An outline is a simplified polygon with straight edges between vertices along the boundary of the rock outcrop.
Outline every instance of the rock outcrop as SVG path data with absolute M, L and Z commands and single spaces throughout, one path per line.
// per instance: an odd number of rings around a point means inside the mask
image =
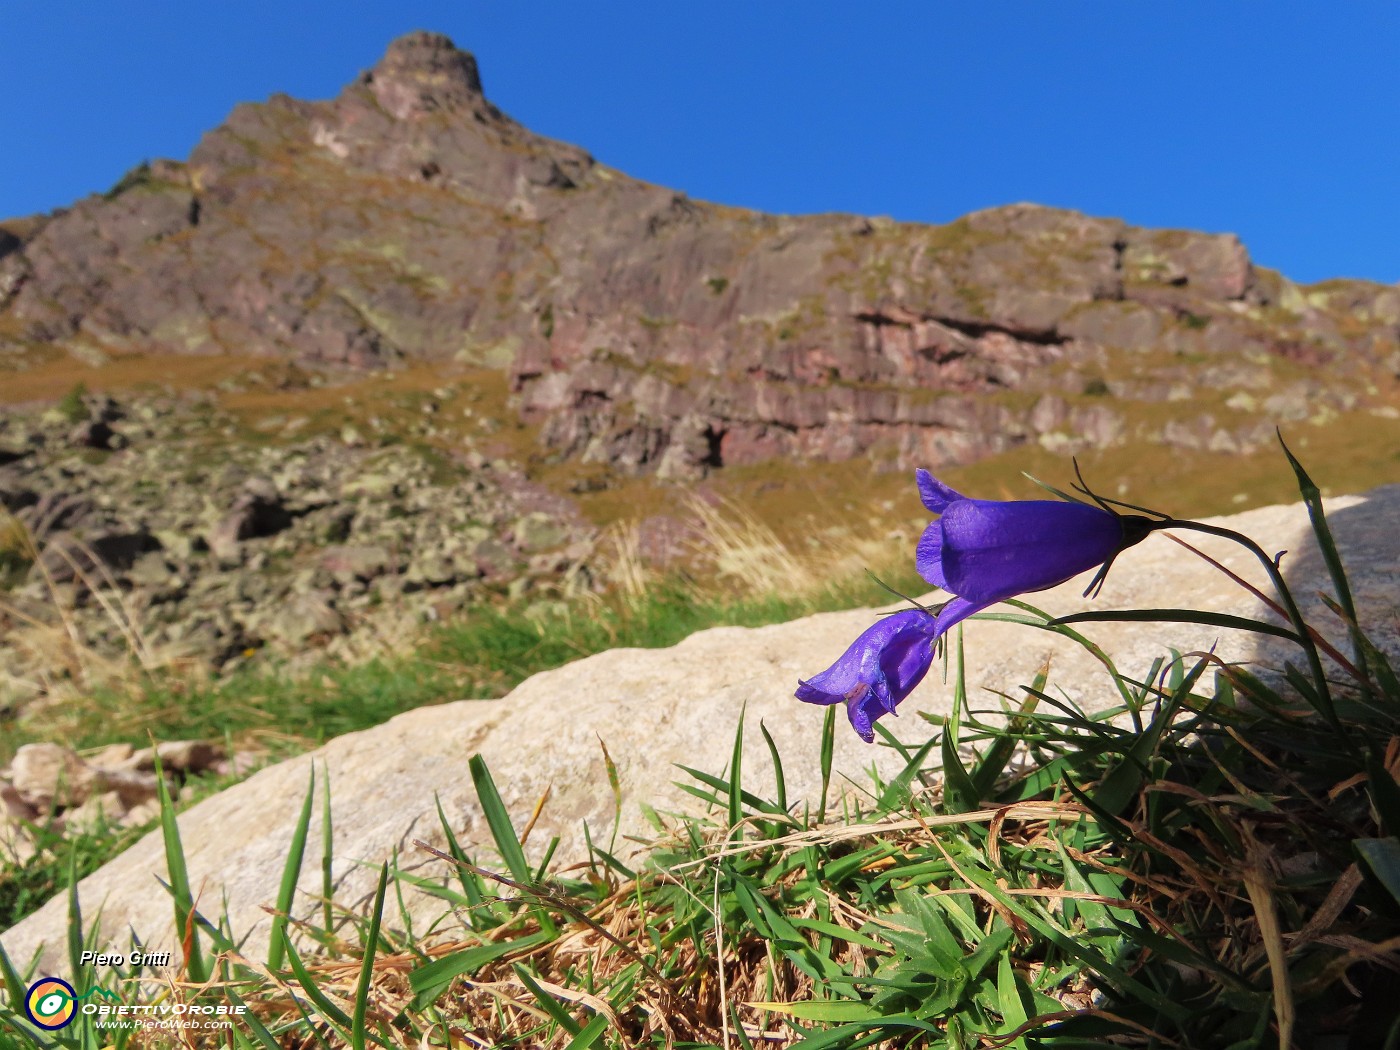
M 517 466 L 485 456 L 463 440 L 437 459 L 401 442 L 436 434 L 433 414 L 417 413 L 416 428 L 371 444 L 347 426 L 341 434 L 301 434 L 307 416 L 287 419 L 277 442 L 246 434 L 239 421 L 204 398 L 150 394 L 130 397 L 71 397 L 63 409 L 12 411 L 0 420 L 0 712 L 42 694 L 75 661 L 129 658 L 150 669 L 174 665 L 227 670 L 261 650 L 297 664 L 326 653 L 351 659 L 408 642 L 422 624 L 504 595 L 543 601 L 593 586 L 589 563 L 596 532 L 562 499 L 524 480 Z M 106 448 L 93 448 L 82 436 L 99 424 L 111 433 Z M 446 388 L 419 400 L 433 410 L 454 392 Z
M 132 171 L 110 191 L 45 218 L 9 223 L 0 245 L 0 352 L 55 344 L 81 354 L 254 352 L 322 364 L 376 367 L 407 359 L 478 362 L 509 369 L 524 417 L 543 422 L 542 441 L 552 455 L 606 462 L 623 471 L 689 477 L 723 465 L 795 456 L 840 460 L 863 454 L 902 466 L 956 463 L 1029 441 L 1068 451 L 1138 439 L 1226 452 L 1253 449 L 1277 422 L 1348 410 L 1400 370 L 1400 289 L 1352 280 L 1302 288 L 1253 264 L 1235 236 L 1154 230 L 1026 204 L 996 208 L 938 227 L 838 215 L 775 217 L 701 202 L 609 169 L 580 149 L 531 134 L 485 99 L 475 60 L 443 37 L 418 32 L 393 43 L 382 60 L 331 101 L 242 104 L 182 162 L 158 161 Z M 1170 419 L 1135 409 L 1171 401 Z
M 669 650 L 614 650 L 532 677 L 502 701 L 465 701 L 408 712 L 375 729 L 338 738 L 316 752 L 272 767 L 181 814 L 180 827 L 192 884 L 210 912 L 226 900 L 231 927 L 253 958 L 265 951 L 268 919 L 294 824 L 313 766 L 322 785 L 329 775 L 336 822 L 334 869 L 339 900 L 353 903 L 370 890 L 377 866 L 397 849 L 402 864 L 428 876 L 449 876 L 412 848 L 412 839 L 440 841 L 436 800 L 470 854 L 492 865 L 490 837 L 467 771 L 472 754 L 484 756 L 509 810 L 520 823 L 550 793 L 526 846 L 536 860 L 553 835 L 561 838 L 555 862 L 568 865 L 586 859 L 583 827 L 624 857 L 653 832 L 641 815 L 642 802 L 663 810 L 694 809 L 698 803 L 675 784 L 687 779 L 677 763 L 718 774 L 726 767 L 741 714 L 747 717 L 742 783 L 761 796 L 772 793 L 774 771 L 757 724 L 768 727 L 781 753 L 790 803 L 813 800 L 819 790 L 819 740 L 823 711 L 793 699 L 795 681 L 828 665 L 876 615 L 859 609 L 758 629 L 721 628 L 702 632 Z M 1015 698 L 1048 658 L 1053 690 L 1089 710 L 1104 710 L 1116 697 L 1099 662 L 1056 636 L 1008 622 L 972 621 L 964 626 L 970 695 L 977 709 L 997 711 L 1003 694 Z M 1400 486 L 1329 501 L 1330 521 L 1352 578 L 1360 619 L 1383 650 L 1400 657 L 1400 540 L 1392 526 L 1400 507 Z M 1256 600 L 1203 561 L 1157 534 L 1118 560 L 1096 608 L 1183 606 L 1259 617 Z M 103 942 L 124 942 L 133 929 L 152 947 L 175 945 L 169 901 L 151 887 L 165 870 L 159 833 L 150 835 L 78 886 L 84 917 L 102 916 Z M 1290 654 L 1227 630 L 1195 626 L 1121 622 L 1085 627 L 1127 673 L 1143 675 L 1170 646 L 1187 653 L 1212 648 L 1222 659 L 1278 666 Z M 1334 624 L 1317 592 L 1328 589 L 1326 569 L 1314 551 L 1306 510 L 1296 505 L 1261 509 L 1218 521 L 1252 536 L 1268 551 L 1289 550 L 1284 564 L 1311 623 Z M 57 899 L 3 935 L 11 959 L 27 959 L 44 944 L 47 972 L 60 972 L 67 902 Z M 862 745 L 843 723 L 836 744 L 837 783 L 861 786 L 871 764 L 888 776 L 901 766 L 891 749 Z M 948 713 L 952 692 L 934 672 L 888 725 L 905 740 L 923 740 L 934 731 L 915 712 Z M 1081 579 L 1035 597 L 1036 604 L 1057 615 L 1085 607 Z M 1206 536 L 1200 545 L 1248 580 L 1263 576 L 1246 552 Z M 320 868 L 314 845 L 308 853 L 297 911 L 318 908 Z M 623 793 L 617 827 L 602 745 L 616 764 Z M 411 905 L 421 914 L 441 912 L 440 902 L 420 898 Z

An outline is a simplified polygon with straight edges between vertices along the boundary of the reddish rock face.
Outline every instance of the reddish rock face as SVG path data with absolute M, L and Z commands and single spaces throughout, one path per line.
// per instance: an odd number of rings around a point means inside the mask
M 1400 291 L 1362 282 L 1333 282 L 1305 294 L 1275 274 L 1255 269 L 1236 237 L 1140 228 L 1028 204 L 988 210 L 939 228 L 837 215 L 778 217 L 698 202 L 603 167 L 581 149 L 531 134 L 485 99 L 475 60 L 442 36 L 418 32 L 394 42 L 382 60 L 327 103 L 280 98 L 239 107 L 200 143 L 187 163 L 163 161 L 136 169 L 111 190 L 46 218 L 0 226 L 0 342 L 186 353 L 255 352 L 309 362 L 375 369 L 407 358 L 486 363 L 509 369 L 522 415 L 538 421 L 551 454 L 608 462 L 621 470 L 690 477 L 722 465 L 793 456 L 839 459 L 870 454 L 890 464 L 940 466 L 1036 439 L 1070 450 L 1122 437 L 1123 413 L 1108 402 L 1077 404 L 1080 394 L 1169 391 L 1172 383 L 1109 383 L 1122 361 L 1162 353 L 1204 368 L 1273 357 L 1328 372 L 1325 388 L 1393 356 L 1400 324 Z M 1208 423 L 1212 438 L 1244 448 L 1261 420 L 1240 420 L 1232 432 Z M 1046 393 L 1071 398 L 1055 410 L 1030 411 Z

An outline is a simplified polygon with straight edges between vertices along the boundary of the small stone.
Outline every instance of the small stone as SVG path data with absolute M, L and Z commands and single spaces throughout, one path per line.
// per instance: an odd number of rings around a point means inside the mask
M 134 752 L 124 765 L 124 769 L 148 771 L 155 769 L 155 758 L 159 757 L 163 770 L 191 773 L 203 771 L 225 757 L 226 751 L 221 743 L 200 740 L 162 741 L 153 749 L 148 747 Z
M 89 794 L 97 775 L 74 751 L 54 743 L 36 743 L 20 746 L 13 759 L 10 775 L 13 786 L 21 799 L 42 813 L 56 806 L 66 807 L 80 804 Z
M 338 545 L 327 549 L 321 557 L 320 566 L 338 580 L 358 579 L 367 581 L 396 569 L 395 560 L 386 548 L 375 545 Z
M 116 824 L 127 814 L 127 808 L 119 794 L 115 790 L 90 796 L 81 804 L 66 811 L 63 817 L 64 830 L 69 833 L 95 830 L 104 826 Z
M 156 798 L 158 793 L 158 780 L 153 772 L 133 769 L 102 770 L 98 782 L 105 792 L 114 793 L 120 798 L 124 806 L 129 807 Z
M 0 817 L 16 821 L 32 821 L 38 818 L 38 811 L 22 799 L 13 785 L 5 781 L 0 781 Z
M 532 512 L 517 520 L 512 529 L 515 545 L 525 552 L 533 552 L 561 545 L 569 539 L 568 529 L 553 516 L 540 512 Z
M 69 443 L 77 447 L 101 450 L 110 450 L 121 447 L 124 443 L 119 436 L 106 422 L 99 420 L 91 420 L 80 424 L 70 433 Z
M 102 770 L 122 769 L 133 755 L 135 750 L 130 743 L 117 743 L 106 746 L 86 757 L 87 763 L 97 769 Z
M 387 498 L 397 494 L 398 486 L 394 478 L 380 473 L 366 473 L 347 482 L 343 490 L 345 497 Z

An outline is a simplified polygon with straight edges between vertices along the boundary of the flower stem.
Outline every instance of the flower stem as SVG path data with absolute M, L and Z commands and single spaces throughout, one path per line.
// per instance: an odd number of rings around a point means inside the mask
M 1236 542 L 1254 554 L 1268 573 L 1306 656 L 1312 678 L 1316 686 L 1318 710 L 1340 736 L 1347 739 L 1347 733 L 1337 716 L 1316 643 L 1313 638 L 1311 629 L 1304 619 L 1275 559 L 1269 557 L 1257 543 L 1248 537 L 1232 530 L 1195 521 L 1170 518 L 1156 524 L 1155 528 L 1172 528 L 1200 532 Z

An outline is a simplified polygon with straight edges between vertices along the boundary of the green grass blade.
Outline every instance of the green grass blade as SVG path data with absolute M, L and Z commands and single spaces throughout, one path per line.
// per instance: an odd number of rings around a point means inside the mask
M 747 791 L 735 791 L 735 784 L 722 778 L 682 764 L 677 763 L 677 767 L 701 783 L 713 789 L 717 794 L 710 794 L 697 789 L 691 793 L 718 805 L 718 795 L 722 794 L 727 797 L 723 807 L 729 809 L 733 804 L 731 800 L 737 795 L 741 802 L 756 811 L 776 815 L 786 813 L 785 809 L 775 803 L 763 799 Z M 689 787 L 679 782 L 672 782 L 684 789 Z
M 245 1025 L 252 1033 L 264 1050 L 281 1050 L 275 1038 L 251 1010 L 246 1010 L 238 1019 L 240 1025 Z M 246 1007 L 246 1003 L 231 986 L 225 986 L 224 993 L 233 1005 Z
M 469 761 L 469 771 L 499 853 L 514 879 L 522 883 L 529 883 L 532 878 L 532 872 L 521 847 L 514 827 L 485 762 L 480 755 L 473 755 Z
M 75 983 L 79 985 L 84 983 L 85 968 L 80 962 L 84 946 L 83 922 L 77 886 L 76 869 L 76 852 L 70 854 L 67 872 L 68 897 L 68 911 L 66 929 L 66 945 L 69 958 L 70 972 Z
M 294 996 L 293 1000 L 302 1018 L 306 1030 L 313 1036 L 321 1050 L 333 1050 L 320 1030 L 320 1026 L 314 1023 L 307 1011 L 306 1006 L 300 999 Z
M 821 787 L 818 820 L 819 824 L 825 822 L 828 802 L 828 796 L 834 759 L 836 710 L 836 706 L 828 706 L 823 721 L 820 756 Z
M 1017 744 L 1017 735 L 1027 725 L 1026 717 L 1034 712 L 1039 703 L 1039 694 L 1044 691 L 1048 674 L 1048 668 L 1043 667 L 1034 680 L 1026 697 L 1020 705 L 1019 714 L 1011 717 L 1005 727 L 997 733 L 992 745 L 983 756 L 971 773 L 970 778 L 975 795 L 980 799 L 991 798 L 994 787 L 1014 755 Z
M 1348 579 L 1326 517 L 1320 490 L 1288 447 L 1279 433 L 1279 442 L 1295 474 L 1304 503 L 1307 507 L 1314 534 L 1352 635 L 1357 667 L 1365 667 L 1365 650 L 1359 638 L 1355 606 Z
M 962 634 L 959 628 L 957 646 L 957 663 L 952 710 L 945 725 L 941 743 L 941 755 L 944 777 L 944 808 L 947 813 L 964 813 L 976 808 L 980 800 L 975 786 L 962 764 L 958 750 L 960 725 L 966 697 L 964 656 Z
M 275 971 L 282 967 L 285 948 L 286 931 L 297 883 L 302 866 L 314 799 L 315 785 L 314 763 L 311 768 L 307 792 L 294 832 L 282 874 L 270 936 L 268 968 Z
M 331 800 L 331 785 L 328 768 L 323 764 L 322 846 L 321 855 L 322 895 L 322 926 L 324 933 L 328 936 L 333 932 L 334 920 L 332 905 L 334 886 L 333 872 L 334 840 Z
M 1018 981 L 1009 955 L 1003 954 L 999 958 L 997 980 L 997 995 L 999 1010 L 1003 1020 L 1003 1032 L 1014 1031 L 1026 1022 L 1028 1018 Z M 1027 1045 L 1024 1039 L 1019 1037 L 1003 1045 L 1018 1050 L 1026 1050 Z
M 1368 793 L 1381 819 L 1383 832 L 1390 835 L 1400 835 L 1400 786 L 1389 772 L 1380 756 L 1373 751 L 1366 756 L 1365 763 L 1368 781 L 1367 787 Z
M 26 986 L 4 949 L 3 944 L 0 944 L 0 977 L 3 981 L 8 1001 L 13 1008 L 24 1001 Z
M 612 835 L 608 848 L 610 852 L 614 851 L 622 820 L 623 794 L 618 769 L 600 735 L 598 739 L 602 751 L 606 773 L 614 802 L 614 817 Z M 541 865 L 542 869 L 547 866 L 547 861 Z
M 415 995 L 413 1002 L 415 1009 L 422 1009 L 436 1001 L 458 976 L 474 973 L 480 967 L 514 952 L 526 953 L 529 949 L 554 939 L 549 931 L 538 932 L 514 939 L 493 942 L 455 952 L 417 968 L 409 973 L 409 984 Z
M 1067 615 L 1050 621 L 1052 627 L 1087 622 L 1179 622 L 1230 628 L 1283 638 L 1295 642 L 1300 642 L 1299 636 L 1288 628 L 1256 619 L 1215 612 L 1175 608 L 1136 610 L 1091 610 Z
M 886 785 L 877 802 L 876 808 L 882 811 L 904 804 L 910 796 L 910 786 L 915 778 L 924 770 L 927 758 L 933 747 L 938 741 L 936 737 L 931 737 L 914 753 L 906 753 L 906 763 L 902 770 Z M 881 728 L 877 721 L 876 728 Z
M 745 704 L 740 711 L 730 763 L 730 787 L 728 797 L 728 827 L 732 828 L 738 825 L 743 818 L 741 775 L 742 771 L 742 751 Z
M 33 1030 L 16 1013 L 14 1021 L 10 1022 L 10 1027 L 21 1036 L 28 1040 L 29 1044 L 42 1050 L 51 1050 L 62 1045 L 51 1041 Z M 6 1020 L 0 1016 L 0 1021 Z
M 384 863 L 381 868 L 363 954 L 363 959 L 355 996 L 351 1032 L 352 1050 L 365 1050 L 369 995 L 373 977 L 374 963 L 378 948 L 379 936 L 388 878 L 388 864 Z
M 520 980 L 535 997 L 541 1009 L 550 1015 L 559 1026 L 571 1036 L 577 1036 L 582 1028 L 564 1008 L 546 991 L 541 987 L 524 967 L 518 964 L 512 964 L 512 969 Z
M 295 945 L 289 943 L 287 947 L 287 963 L 298 983 L 325 1022 L 335 1029 L 340 1039 L 347 1043 L 351 1042 L 350 1030 L 353 1026 L 352 1020 L 323 993 L 302 961 Z
M 770 733 L 761 720 L 759 729 L 763 735 L 771 757 L 775 774 L 777 804 L 779 808 L 786 812 L 788 808 L 784 773 L 780 755 L 776 744 Z
M 157 753 L 154 759 L 157 794 L 170 890 L 174 901 L 175 929 L 183 947 L 186 967 L 190 980 L 201 984 L 209 978 L 209 971 L 204 961 L 196 922 L 193 917 L 194 903 L 173 803 L 166 785 L 160 760 Z
M 481 878 L 467 867 L 471 862 L 461 847 L 442 808 L 440 799 L 435 793 L 435 804 L 450 855 L 459 863 L 454 867 L 469 909 L 474 918 L 485 903 L 485 896 L 482 891 Z
M 609 1022 L 607 1016 L 600 1013 L 594 1015 L 585 1027 L 574 1036 L 566 1046 L 564 1050 L 588 1050 L 596 1045 L 599 1038 L 606 1030 Z

